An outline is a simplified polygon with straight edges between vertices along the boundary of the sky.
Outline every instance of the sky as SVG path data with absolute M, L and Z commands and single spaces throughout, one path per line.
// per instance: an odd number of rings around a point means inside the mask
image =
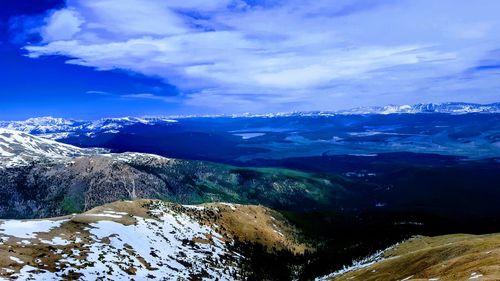
M 85 119 L 118 116 L 255 113 L 345 109 L 362 106 L 457 101 L 483 103 L 500 102 L 500 0 L 318 0 L 314 1 L 288 0 L 29 0 L 20 1 L 0 0 L 0 119 L 10 120 L 41 116 L 51 116 Z

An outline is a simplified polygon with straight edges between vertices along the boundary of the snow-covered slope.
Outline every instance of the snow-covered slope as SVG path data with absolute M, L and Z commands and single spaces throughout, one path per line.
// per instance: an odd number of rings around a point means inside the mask
M 0 278 L 27 280 L 98 280 L 104 276 L 119 280 L 242 280 L 241 266 L 245 258 L 235 245 L 234 234 L 244 238 L 239 230 L 241 224 L 245 225 L 248 233 L 259 233 L 261 239 L 266 239 L 278 246 L 284 244 L 285 239 L 289 238 L 289 230 L 279 217 L 271 217 L 272 211 L 259 206 L 253 206 L 213 204 L 194 206 L 185 206 L 150 200 L 116 202 L 100 207 L 83 214 L 54 219 L 30 221 L 9 220 L 0 222 Z M 248 219 L 245 214 L 252 218 Z
M 0 128 L 0 167 L 7 167 L 19 165 L 25 165 L 35 161 L 41 161 L 50 160 L 50 161 L 66 159 L 72 157 L 94 154 L 103 150 L 84 149 L 31 135 L 26 133 Z

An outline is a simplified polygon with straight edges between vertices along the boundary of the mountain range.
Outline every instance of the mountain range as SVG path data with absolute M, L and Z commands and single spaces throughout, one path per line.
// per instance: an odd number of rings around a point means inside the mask
M 409 105 L 393 105 L 370 107 L 365 107 L 355 108 L 350 110 L 340 111 L 337 113 L 344 114 L 413 114 L 430 113 L 453 114 L 485 113 L 500 113 L 500 103 L 484 104 L 480 104 L 457 102 L 450 102 L 446 103 L 432 103 Z
M 114 152 L 141 152 L 176 158 L 212 161 L 238 165 L 253 165 L 261 160 L 328 155 L 376 155 L 384 153 L 398 153 L 402 152 L 425 153 L 465 157 L 473 159 L 500 157 L 500 141 L 498 134 L 500 123 L 499 104 L 481 105 L 457 103 L 407 106 L 392 106 L 373 109 L 357 109 L 342 113 L 332 113 L 322 112 L 260 115 L 187 117 L 109 118 L 91 121 L 81 121 L 47 117 L 29 119 L 25 121 L 0 121 L 0 128 L 18 131 L 80 147 L 89 148 L 99 147 Z
M 332 111 L 299 112 L 283 113 L 255 114 L 227 115 L 202 115 L 155 117 L 139 117 L 106 118 L 89 121 L 68 119 L 49 117 L 40 117 L 32 118 L 22 121 L 0 121 L 0 128 L 5 128 L 42 136 L 51 139 L 63 139 L 75 133 L 91 136 L 100 133 L 114 133 L 125 127 L 140 124 L 146 124 L 153 125 L 173 123 L 180 119 L 191 118 L 263 118 L 304 117 L 346 115 L 367 115 L 408 114 L 429 114 L 433 113 L 448 114 L 469 114 L 473 113 L 492 114 L 500 113 L 500 103 L 484 104 L 450 102 L 436 104 L 432 103 L 411 105 L 393 105 L 370 107 L 361 107 L 348 110 Z

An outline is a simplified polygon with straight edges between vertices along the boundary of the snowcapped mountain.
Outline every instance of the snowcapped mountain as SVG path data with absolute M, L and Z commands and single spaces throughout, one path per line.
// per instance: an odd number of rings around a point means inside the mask
M 31 118 L 24 121 L 20 121 L 0 122 L 0 126 L 9 129 L 26 132 L 35 132 L 41 134 L 53 131 L 56 129 L 61 131 L 62 130 L 71 130 L 73 127 L 81 125 L 78 121 L 63 119 L 64 118 L 44 117 L 37 117 L 35 118 Z
M 31 135 L 23 132 L 0 128 L 0 167 L 7 167 L 21 165 L 25 165 L 35 161 L 50 160 L 61 160 L 71 157 L 95 154 L 102 149 L 84 149 Z
M 36 135 L 48 139 L 63 139 L 75 135 L 81 135 L 92 136 L 98 133 L 115 133 L 122 128 L 138 124 L 162 124 L 173 123 L 177 121 L 167 118 L 152 117 L 144 118 L 129 117 L 117 118 L 106 118 L 90 121 L 75 120 L 50 117 L 38 117 L 36 118 L 31 118 L 24 121 L 0 121 L 0 128 L 4 128 L 23 132 Z
M 303 117 L 349 115 L 374 115 L 379 114 L 383 115 L 396 114 L 431 114 L 436 113 L 456 115 L 474 113 L 489 114 L 500 113 L 500 103 L 487 104 L 485 105 L 469 103 L 443 103 L 437 104 L 429 103 L 427 104 L 405 105 L 391 105 L 375 107 L 363 107 L 346 110 L 336 111 L 323 111 L 280 113 L 258 114 L 216 115 L 194 116 L 154 117 L 147 117 L 141 118 L 135 117 L 107 118 L 91 121 L 74 120 L 49 117 L 43 117 L 33 118 L 23 121 L 0 121 L 0 128 L 10 129 L 36 135 L 47 139 L 60 140 L 72 137 L 88 137 L 93 138 L 98 135 L 115 134 L 129 127 L 136 125 L 170 125 L 177 122 L 182 119 L 197 118 L 272 118 Z
M 260 114 L 252 114 L 232 115 L 232 117 L 263 117 L 267 118 L 280 117 L 300 117 L 323 116 L 346 115 L 361 115 L 378 114 L 382 115 L 393 114 L 420 114 L 429 113 L 456 114 L 481 113 L 486 114 L 500 113 L 500 103 L 486 104 L 462 103 L 451 102 L 447 103 L 433 103 L 409 105 L 392 105 L 354 108 L 346 110 L 332 111 L 321 111 L 301 112 Z
M 478 113 L 500 113 L 500 103 L 486 104 L 487 105 L 468 103 L 440 103 L 436 104 L 432 103 L 427 104 L 405 105 L 390 105 L 378 107 L 363 107 L 337 112 L 341 114 L 406 114 L 429 113 L 459 114 Z

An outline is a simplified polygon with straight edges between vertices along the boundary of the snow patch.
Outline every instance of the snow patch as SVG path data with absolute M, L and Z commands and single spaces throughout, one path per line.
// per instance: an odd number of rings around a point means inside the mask
M 470 278 L 468 279 L 472 280 L 481 278 L 483 275 L 481 274 L 475 273 L 477 272 L 472 272 Z
M 229 206 L 232 210 L 236 210 L 236 206 L 235 208 L 234 204 L 228 203 L 221 203 L 221 205 Z
M 20 259 L 16 257 L 12 256 L 9 256 L 9 259 L 19 264 L 24 264 L 24 262 Z
M 4 221 L 0 221 L 0 234 L 11 236 L 19 238 L 29 239 L 33 239 L 37 238 L 37 233 L 49 233 L 52 229 L 62 226 L 60 225 L 68 220 L 51 221 L 53 220 L 35 220 L 31 221 L 9 220 Z

